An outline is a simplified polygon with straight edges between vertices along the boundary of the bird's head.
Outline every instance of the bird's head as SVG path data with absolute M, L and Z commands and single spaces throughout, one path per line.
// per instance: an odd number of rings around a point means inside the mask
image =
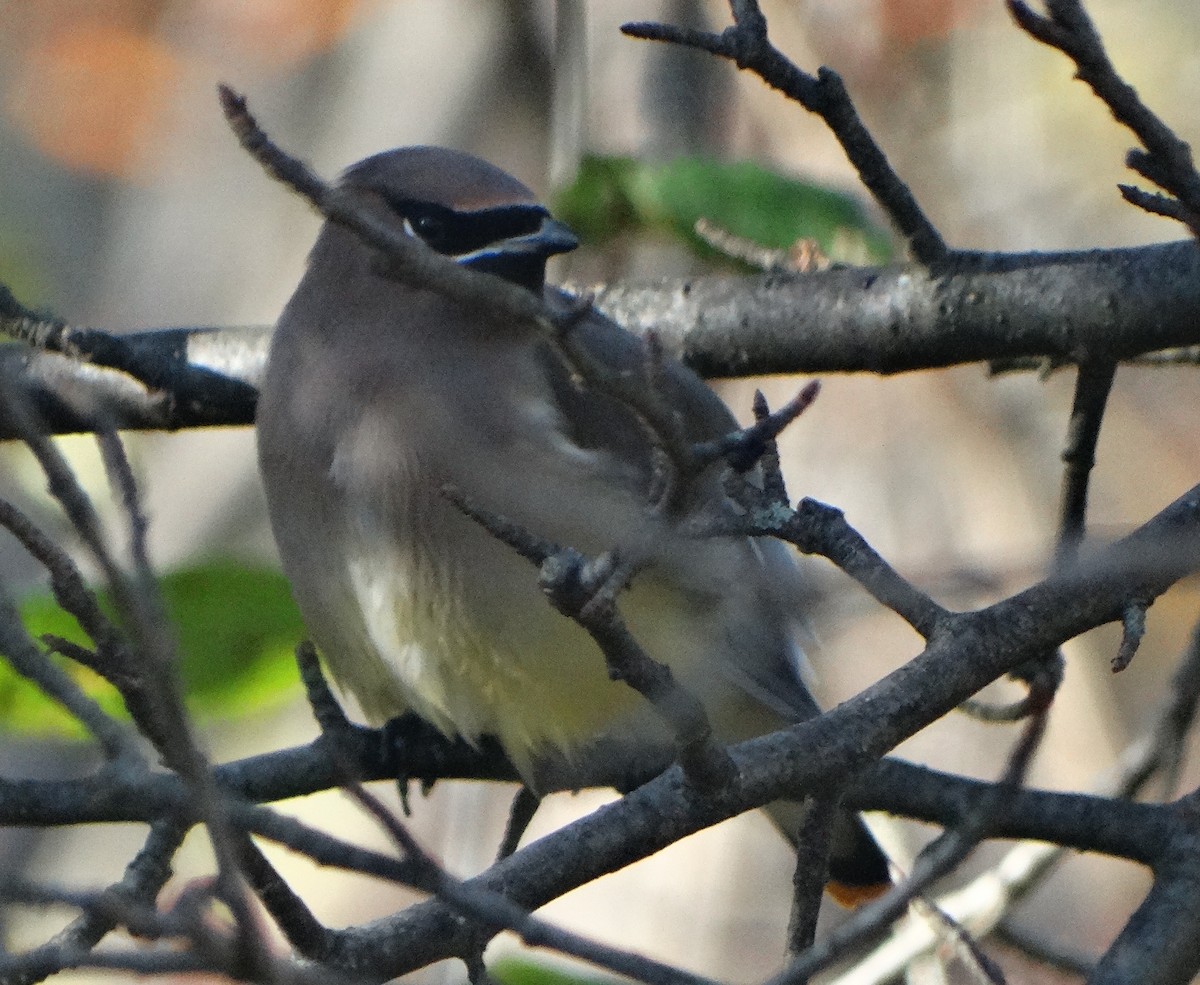
M 578 240 L 568 227 L 554 219 L 528 188 L 502 170 L 472 155 L 444 148 L 420 146 L 387 151 L 362 160 L 344 172 L 342 184 L 377 195 L 403 223 L 405 230 L 433 249 L 463 265 L 498 276 L 537 292 L 543 287 L 546 261 L 550 256 L 576 249 Z

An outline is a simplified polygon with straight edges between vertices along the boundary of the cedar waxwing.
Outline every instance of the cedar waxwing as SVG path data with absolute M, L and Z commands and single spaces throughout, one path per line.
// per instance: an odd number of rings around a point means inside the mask
M 689 537 L 647 506 L 655 474 L 653 442 L 631 410 L 610 397 L 580 387 L 550 345 L 532 327 L 507 325 L 379 273 L 374 252 L 351 231 L 327 222 L 309 258 L 307 271 L 277 324 L 258 406 L 258 452 L 274 534 L 301 613 L 333 676 L 377 723 L 411 709 L 450 736 L 493 735 L 535 789 L 539 760 L 554 757 L 569 764 L 600 742 L 608 754 L 670 739 L 653 707 L 624 683 L 610 681 L 603 656 L 584 630 L 552 608 L 540 591 L 536 569 L 462 513 L 442 492 L 450 484 L 478 508 L 508 518 L 538 536 L 592 555 L 633 544 L 652 561 L 617 602 L 626 623 L 650 656 L 669 665 L 682 685 L 703 702 L 719 740 L 734 743 L 812 716 L 819 710 L 801 680 L 803 656 L 794 641 L 796 566 L 781 543 L 763 539 Z M 576 247 L 576 240 L 516 179 L 475 157 L 441 148 L 417 147 L 382 153 L 352 166 L 341 179 L 435 251 L 563 303 L 563 293 L 543 286 L 546 259 Z M 887 885 L 887 863 L 859 819 L 848 813 L 835 828 L 830 891 L 846 902 Z M 664 387 L 691 441 L 712 440 L 738 427 L 730 411 L 702 381 L 679 363 L 665 360 Z M 573 327 L 599 363 L 625 371 L 645 366 L 645 343 L 597 313 Z M 696 483 L 697 506 L 724 501 L 720 463 Z

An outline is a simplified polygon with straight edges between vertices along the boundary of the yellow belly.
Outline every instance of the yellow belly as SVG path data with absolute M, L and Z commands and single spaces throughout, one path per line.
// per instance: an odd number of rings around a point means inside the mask
M 346 646 L 344 641 L 318 641 L 335 679 L 353 693 L 370 719 L 379 723 L 410 708 L 445 732 L 472 740 L 486 734 L 497 737 L 520 771 L 528 778 L 539 756 L 551 751 L 567 756 L 613 726 L 648 715 L 643 699 L 624 683 L 611 681 L 600 649 L 575 623 L 553 610 L 536 586 L 536 570 L 531 566 L 515 567 L 511 576 L 522 584 L 507 586 L 512 611 L 504 615 L 488 614 L 486 626 L 464 597 L 460 581 L 442 565 L 401 563 L 377 545 L 376 551 L 361 553 L 346 565 L 360 609 L 364 632 L 358 645 Z

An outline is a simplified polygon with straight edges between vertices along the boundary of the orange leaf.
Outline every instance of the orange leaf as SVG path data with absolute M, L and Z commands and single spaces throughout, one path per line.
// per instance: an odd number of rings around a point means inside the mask
M 5 111 L 40 151 L 72 169 L 125 177 L 136 171 L 161 135 L 166 109 L 181 72 L 178 58 L 167 46 L 151 37 L 123 27 L 94 22 L 65 26 L 28 54 L 21 75 L 6 94 Z
M 207 0 L 198 10 L 210 36 L 241 49 L 243 56 L 277 69 L 287 67 L 326 51 L 342 39 L 352 25 L 363 0 L 257 0 L 249 4 L 244 0 Z
M 881 31 L 884 37 L 906 48 L 925 40 L 942 40 L 954 30 L 962 26 L 981 10 L 980 0 L 883 0 L 880 7 Z

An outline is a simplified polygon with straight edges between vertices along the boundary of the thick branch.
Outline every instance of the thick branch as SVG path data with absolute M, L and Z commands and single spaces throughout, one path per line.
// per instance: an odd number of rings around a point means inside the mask
M 1120 361 L 1145 352 L 1191 344 L 1200 333 L 1200 251 L 1189 241 L 1137 248 L 1037 254 L 962 254 L 930 271 L 913 266 L 876 269 L 842 268 L 801 275 L 772 275 L 750 278 L 701 278 L 665 285 L 618 284 L 594 289 L 596 307 L 637 333 L 654 329 L 671 355 L 678 355 L 704 376 L 738 376 L 772 373 L 866 371 L 887 374 L 1031 354 L 1065 362 L 1104 358 Z
M 1169 879 L 1160 875 L 1147 896 L 1124 927 L 1112 946 L 1099 962 L 1091 981 L 1092 985 L 1126 985 L 1132 981 L 1143 985 L 1165 985 L 1193 981 L 1199 964 L 1196 944 L 1200 930 L 1200 916 L 1196 904 L 1200 888 L 1200 854 L 1194 843 L 1162 866 L 1162 873 L 1169 873 Z
M 1134 248 L 1038 254 L 960 254 L 931 272 L 916 266 L 835 269 L 805 274 L 699 278 L 656 284 L 615 284 L 595 288 L 595 306 L 640 335 L 653 329 L 668 351 L 708 377 L 817 372 L 873 372 L 887 374 L 974 362 L 1035 357 L 1070 363 L 1093 357 L 1123 361 L 1145 353 L 1200 343 L 1200 250 L 1190 241 Z M 0 346 L 0 368 L 23 373 L 53 433 L 95 430 L 99 424 L 128 429 L 167 429 L 253 422 L 254 390 L 265 360 L 269 327 L 152 329 L 123 337 L 142 363 L 156 359 L 175 367 L 166 389 L 150 389 L 120 371 L 17 345 Z M 0 439 L 16 435 L 11 422 L 0 420 Z
M 80 356 L 30 348 L 20 344 L 0 345 L 0 377 L 16 375 L 26 384 L 26 389 L 47 428 L 56 435 L 106 429 L 172 430 L 215 425 L 252 423 L 258 384 L 265 362 L 269 328 L 205 327 L 160 329 L 126 334 L 120 354 L 134 353 L 129 365 L 103 365 Z M 20 436 L 14 422 L 0 416 L 0 439 Z M 144 382 L 135 371 L 147 365 L 155 365 L 157 386 Z M 7 328 L 0 320 L 0 333 Z

